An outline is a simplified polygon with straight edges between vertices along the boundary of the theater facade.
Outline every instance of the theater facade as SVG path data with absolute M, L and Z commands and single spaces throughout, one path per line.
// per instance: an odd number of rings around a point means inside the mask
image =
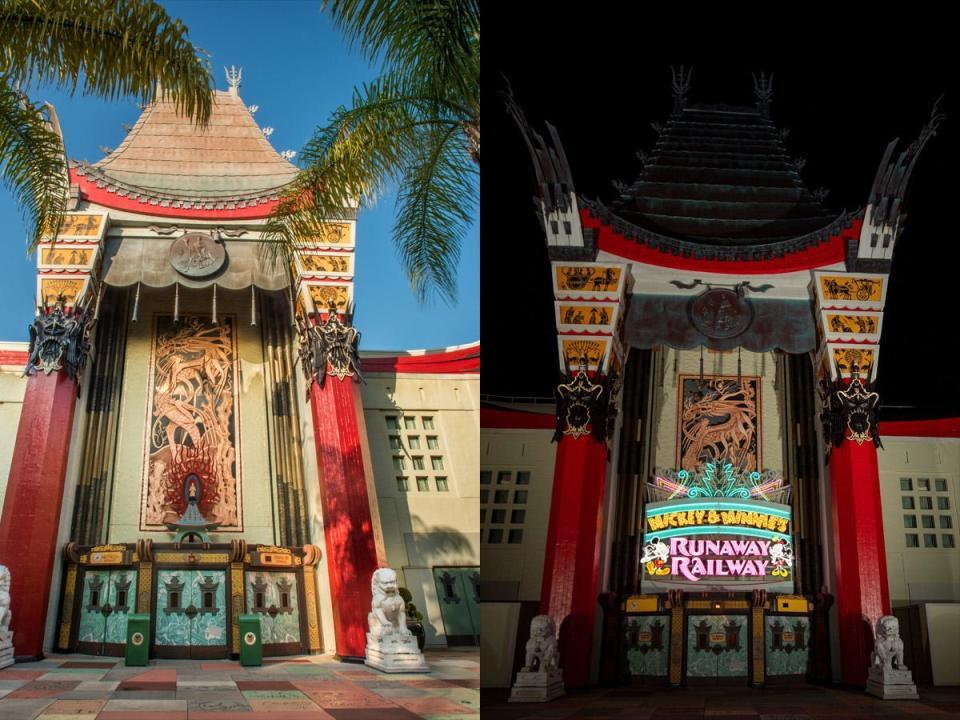
M 129 613 L 149 613 L 151 657 L 228 658 L 239 653 L 239 614 L 259 614 L 266 655 L 328 652 L 346 659 L 363 659 L 373 570 L 393 566 L 421 614 L 428 646 L 478 643 L 479 556 L 476 505 L 479 344 L 418 351 L 359 352 L 360 330 L 353 325 L 356 246 L 363 241 L 355 208 L 346 208 L 289 263 L 272 263 L 261 251 L 261 230 L 296 168 L 273 148 L 239 95 L 239 75 L 229 75 L 230 90 L 217 93 L 209 127 L 198 128 L 164 99 L 147 106 L 122 143 L 98 163 L 70 163 L 70 208 L 59 234 L 37 250 L 37 312 L 28 343 L 5 343 L 0 350 L 0 387 L 5 434 L 0 563 L 11 569 L 16 656 L 33 659 L 51 651 L 123 655 Z
M 807 678 L 865 686 L 877 620 L 893 612 L 890 589 L 918 583 L 903 559 L 922 546 L 940 553 L 944 586 L 927 597 L 960 602 L 954 528 L 958 480 L 954 425 L 928 440 L 937 458 L 920 483 L 903 467 L 900 484 L 881 491 L 881 435 L 877 420 L 881 336 L 893 254 L 903 228 L 905 198 L 915 164 L 942 119 L 935 109 L 913 142 L 888 144 L 861 210 L 836 214 L 804 185 L 769 114 L 773 88 L 763 74 L 755 79 L 755 106 L 699 105 L 689 101 L 689 74 L 674 73 L 674 104 L 636 178 L 609 204 L 579 196 L 559 135 L 551 125 L 542 137 L 511 100 L 510 107 L 530 151 L 537 183 L 537 206 L 549 253 L 561 379 L 548 405 L 487 399 L 482 411 L 481 508 L 482 549 L 487 563 L 484 588 L 484 685 L 512 684 L 533 614 L 549 614 L 557 624 L 564 683 L 568 688 L 626 680 L 667 684 L 726 683 L 754 686 Z M 926 493 L 908 518 L 908 485 Z

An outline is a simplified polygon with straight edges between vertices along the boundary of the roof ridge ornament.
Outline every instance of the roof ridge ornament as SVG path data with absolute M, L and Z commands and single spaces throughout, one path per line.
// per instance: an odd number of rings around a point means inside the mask
M 671 66 L 672 83 L 672 87 L 674 99 L 674 105 L 673 112 L 678 113 L 686 107 L 687 103 L 687 97 L 691 86 L 692 68 L 686 69 L 684 65 L 681 65 L 678 70 Z
M 228 70 L 224 65 L 224 68 L 229 89 L 229 93 L 234 97 L 239 97 L 239 88 L 241 84 L 242 76 L 242 66 L 238 69 L 232 64 Z
M 759 76 L 753 72 L 754 93 L 757 100 L 757 107 L 763 117 L 769 118 L 770 105 L 772 101 L 773 89 L 773 79 L 774 75 L 772 72 L 768 77 L 765 71 L 761 71 Z

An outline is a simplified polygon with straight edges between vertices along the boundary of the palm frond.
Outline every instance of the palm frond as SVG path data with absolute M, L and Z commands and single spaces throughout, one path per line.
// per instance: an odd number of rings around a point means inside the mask
M 124 95 L 134 95 L 149 103 L 159 89 L 175 103 L 179 110 L 202 124 L 206 123 L 211 112 L 213 80 L 208 64 L 189 41 L 187 29 L 180 20 L 172 19 L 160 5 L 150 0 L 4 0 L 0 5 L 0 34 L 4 39 L 4 48 L 0 55 L 0 72 L 26 90 L 39 83 L 49 83 L 72 93 L 80 89 L 82 93 L 111 99 Z
M 67 171 L 63 145 L 60 136 L 51 129 L 39 109 L 29 102 L 25 95 L 14 87 L 7 78 L 0 76 L 0 179 L 15 195 L 29 228 L 29 247 L 31 252 L 45 235 L 56 236 L 66 207 L 67 191 Z
M 418 133 L 417 154 L 406 169 L 399 193 L 396 217 L 393 230 L 398 252 L 416 296 L 423 302 L 433 291 L 452 303 L 456 298 L 455 270 L 458 264 L 461 243 L 470 224 L 477 189 L 476 184 L 477 174 L 473 165 L 468 161 L 461 137 L 462 129 L 457 126 L 445 127 L 424 127 Z

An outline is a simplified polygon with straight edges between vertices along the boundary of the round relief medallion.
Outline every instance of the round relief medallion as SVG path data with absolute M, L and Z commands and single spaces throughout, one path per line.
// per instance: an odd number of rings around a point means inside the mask
M 753 308 L 748 300 L 733 290 L 722 288 L 712 288 L 691 300 L 689 307 L 690 318 L 695 328 L 708 337 L 719 339 L 731 338 L 741 334 L 750 326 L 753 318 Z
M 134 632 L 131 636 L 131 641 L 134 646 L 139 646 L 143 644 L 144 640 L 144 635 L 139 632 Z
M 252 646 L 256 643 L 256 637 L 255 633 L 251 632 L 247 632 L 244 636 L 244 640 L 245 644 Z
M 224 246 L 205 233 L 195 232 L 185 234 L 173 242 L 170 248 L 169 259 L 175 270 L 185 276 L 192 278 L 202 278 L 213 274 L 221 269 L 226 259 L 226 252 Z

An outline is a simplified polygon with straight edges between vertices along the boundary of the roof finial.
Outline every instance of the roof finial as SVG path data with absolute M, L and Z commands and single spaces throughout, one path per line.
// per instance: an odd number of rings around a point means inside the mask
M 773 73 L 768 77 L 764 71 L 760 71 L 759 77 L 754 72 L 753 76 L 754 88 L 754 93 L 757 99 L 757 106 L 763 116 L 769 118 L 769 110 L 772 99 L 773 90 L 772 86 L 773 80 Z
M 678 71 L 671 66 L 672 80 L 672 86 L 674 98 L 674 112 L 679 112 L 686 106 L 688 93 L 690 89 L 692 73 L 692 68 L 685 70 L 685 66 L 681 65 Z
M 242 77 L 242 67 L 238 69 L 233 65 L 228 69 L 224 67 L 225 72 L 230 94 L 235 97 L 239 97 L 239 89 Z

